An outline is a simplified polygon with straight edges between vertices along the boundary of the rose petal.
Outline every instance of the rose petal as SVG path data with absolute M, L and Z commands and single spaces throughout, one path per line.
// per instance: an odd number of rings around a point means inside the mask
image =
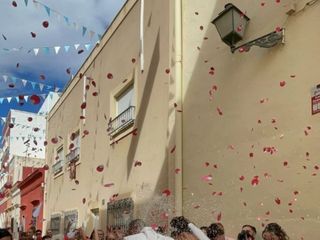
M 276 198 L 275 199 L 276 204 L 280 205 L 281 203 L 280 197 L 279 199 L 278 197 Z
M 166 189 L 162 191 L 162 195 L 166 196 L 167 197 L 171 195 L 171 191 L 168 189 Z
M 108 73 L 107 76 L 108 79 L 113 79 L 113 74 L 112 73 Z
M 42 25 L 44 28 L 48 28 L 49 24 L 49 22 L 48 21 L 44 21 L 43 20 Z
M 102 172 L 104 170 L 104 166 L 102 165 L 98 165 L 100 166 L 97 166 L 96 170 L 99 172 Z

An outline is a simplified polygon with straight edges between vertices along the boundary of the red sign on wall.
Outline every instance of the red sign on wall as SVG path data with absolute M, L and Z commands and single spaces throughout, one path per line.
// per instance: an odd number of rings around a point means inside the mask
M 313 115 L 319 113 L 320 113 L 320 85 L 318 85 L 312 92 L 311 102 L 312 114 Z

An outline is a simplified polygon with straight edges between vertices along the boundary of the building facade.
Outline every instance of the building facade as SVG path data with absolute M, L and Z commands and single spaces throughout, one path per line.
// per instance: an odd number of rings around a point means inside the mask
M 38 113 L 40 114 L 21 111 L 12 109 L 7 116 L 3 130 L 1 158 L 0 203 L 1 208 L 0 217 L 0 224 L 2 228 L 12 228 L 14 238 L 17 239 L 21 230 L 27 230 L 33 225 L 42 228 L 42 210 L 37 223 L 30 225 L 29 221 L 26 226 L 22 220 L 21 212 L 24 211 L 25 219 L 32 218 L 32 209 L 26 207 L 30 204 L 25 202 L 26 197 L 22 198 L 20 186 L 19 184 L 23 183 L 24 191 L 23 195 L 26 195 L 25 190 L 29 188 L 28 192 L 31 192 L 31 195 L 39 200 L 39 204 L 34 205 L 34 207 L 43 206 L 43 180 L 44 176 L 42 176 L 42 183 L 39 188 L 38 184 L 39 179 L 25 183 L 25 179 L 30 179 L 34 172 L 43 171 L 42 169 L 45 163 L 45 146 L 44 146 L 46 126 L 46 115 L 52 106 L 57 100 L 60 94 L 51 92 L 48 95 Z M 38 192 L 42 192 L 42 196 L 34 193 Z
M 96 223 L 104 230 L 106 225 L 126 225 L 129 220 L 135 217 L 145 218 L 150 225 L 163 225 L 173 215 L 184 215 L 199 225 L 206 225 L 216 221 L 223 222 L 228 236 L 236 236 L 244 223 L 257 226 L 259 235 L 268 222 L 279 222 L 293 239 L 311 239 L 318 236 L 319 211 L 317 204 L 319 197 L 316 190 L 318 185 L 319 125 L 319 114 L 312 114 L 311 104 L 316 94 L 314 90 L 319 83 L 317 66 L 317 43 L 320 33 L 315 26 L 319 17 L 320 5 L 318 1 L 290 0 L 267 2 L 231 1 L 251 19 L 243 42 L 247 42 L 279 28 L 285 28 L 285 43 L 268 49 L 253 47 L 248 52 L 238 51 L 232 54 L 229 47 L 223 43 L 215 27 L 211 22 L 224 8 L 228 1 L 180 1 L 141 1 L 129 0 L 123 8 L 52 110 L 48 118 L 47 137 L 48 142 L 46 159 L 50 168 L 46 177 L 45 211 L 46 227 L 53 229 L 57 236 L 63 235 L 70 221 L 75 227 L 83 226 L 88 234 Z

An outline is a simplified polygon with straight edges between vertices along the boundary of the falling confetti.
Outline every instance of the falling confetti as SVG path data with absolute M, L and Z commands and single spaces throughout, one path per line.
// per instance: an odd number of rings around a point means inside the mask
M 45 80 L 46 79 L 45 75 L 42 74 L 39 76 L 40 80 Z
M 162 191 L 162 195 L 167 196 L 167 197 L 171 195 L 171 191 L 168 189 L 166 189 Z
M 115 185 L 114 183 L 108 183 L 103 185 L 105 186 L 103 187 L 111 187 Z
M 286 84 L 286 82 L 284 81 L 282 81 L 278 84 L 280 84 L 280 87 L 284 87 Z
M 82 50 L 81 48 L 78 52 L 78 54 L 80 54 L 84 52 L 83 48 Z
M 223 114 L 222 110 L 218 107 L 216 108 L 218 109 L 216 109 L 218 113 L 218 114 L 222 116 Z
M 102 165 L 98 165 L 100 166 L 97 166 L 96 170 L 99 172 L 102 172 L 104 170 L 104 166 Z
M 54 144 L 58 143 L 58 139 L 59 138 L 55 137 L 51 139 L 51 142 Z
M 170 151 L 171 154 L 175 152 L 176 148 L 176 144 L 175 147 L 174 145 Z
M 113 74 L 112 73 L 108 73 L 107 76 L 108 79 L 113 79 Z
M 86 107 L 86 102 L 83 102 L 80 107 L 81 109 L 85 109 Z
M 170 73 L 170 69 L 168 67 L 166 70 L 165 68 L 165 73 L 168 74 Z
M 3 33 L 2 35 L 3 39 L 6 40 L 7 40 L 7 38 Z
M 31 33 L 32 38 L 36 38 L 36 33 L 32 32 Z
M 49 24 L 49 22 L 48 21 L 44 21 L 43 20 L 42 25 L 44 28 L 48 28 Z
M 275 199 L 276 204 L 280 205 L 281 203 L 280 197 L 279 199 L 278 197 L 276 198 Z
M 40 103 L 41 100 L 39 96 L 35 95 L 32 95 L 30 98 L 30 99 L 32 103 L 32 104 L 36 105 Z
M 17 7 L 17 5 L 16 1 L 12 1 L 12 5 L 13 7 Z
M 45 170 L 49 170 L 49 167 L 46 163 L 43 168 Z
M 135 161 L 134 163 L 134 167 L 141 166 L 142 166 L 142 162 L 140 161 Z
M 259 183 L 259 176 L 254 176 L 252 180 L 251 181 L 251 185 L 253 186 L 257 186 Z

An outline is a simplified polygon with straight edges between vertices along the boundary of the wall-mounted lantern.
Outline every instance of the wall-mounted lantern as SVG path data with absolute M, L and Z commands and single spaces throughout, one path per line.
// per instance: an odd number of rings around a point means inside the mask
M 219 34 L 223 42 L 227 44 L 231 48 L 231 52 L 234 53 L 238 49 L 245 51 L 249 50 L 251 46 L 257 46 L 265 48 L 269 48 L 274 46 L 281 42 L 284 42 L 284 29 L 280 28 L 270 33 L 251 41 L 240 46 L 236 46 L 236 44 L 243 39 L 246 28 L 250 20 L 242 11 L 232 4 L 229 3 L 225 5 L 225 9 L 221 12 L 219 14 L 212 22 L 216 27 Z

